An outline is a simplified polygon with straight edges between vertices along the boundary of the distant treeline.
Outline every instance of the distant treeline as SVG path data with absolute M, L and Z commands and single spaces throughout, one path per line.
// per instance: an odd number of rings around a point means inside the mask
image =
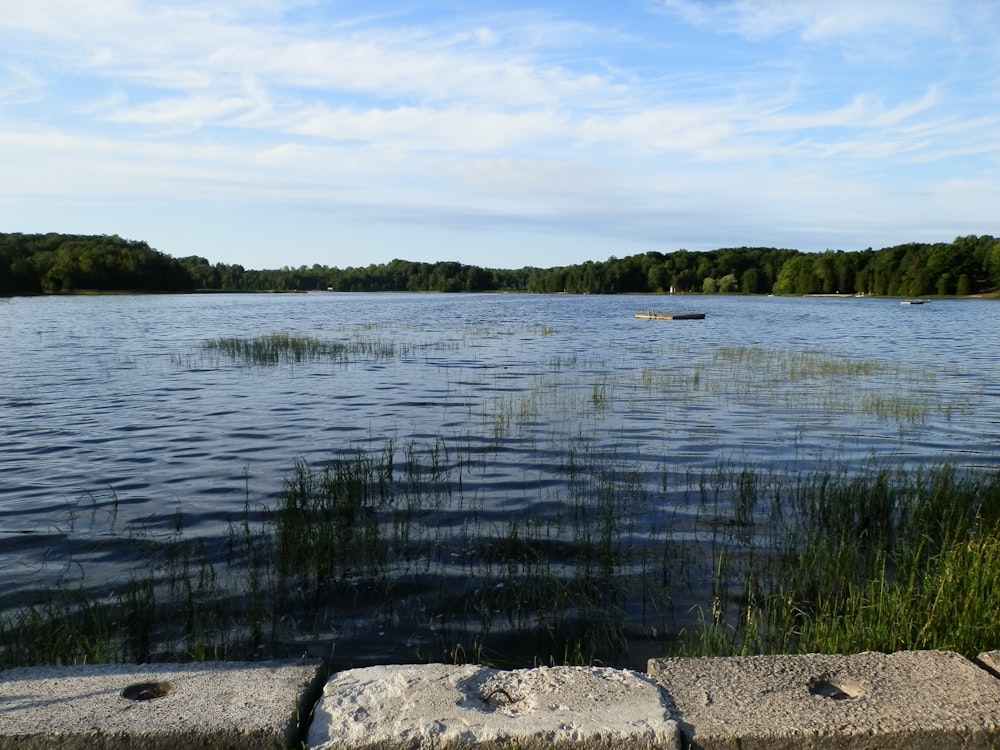
M 718 293 L 799 295 L 804 294 L 869 294 L 882 296 L 969 295 L 1000 288 L 1000 241 L 991 236 L 965 236 L 948 243 L 911 243 L 874 251 L 805 253 L 789 249 L 739 247 L 702 252 L 655 252 L 555 268 L 488 269 L 451 262 L 426 263 L 395 260 L 385 264 L 343 269 L 318 265 L 272 270 L 249 270 L 238 264 L 211 263 L 201 256 L 174 258 L 150 248 L 146 243 L 107 236 L 0 234 L 0 294 L 68 293 L 78 291 L 305 291 L 324 290 L 362 292 L 391 291 L 575 293 L 604 294 L 627 293 Z
M 91 236 L 51 234 L 0 234 L 0 294 L 14 295 L 49 293 L 65 293 L 84 290 L 107 291 L 192 291 L 195 287 L 191 275 L 183 264 L 167 255 L 152 249 L 144 242 L 125 240 L 117 236 Z

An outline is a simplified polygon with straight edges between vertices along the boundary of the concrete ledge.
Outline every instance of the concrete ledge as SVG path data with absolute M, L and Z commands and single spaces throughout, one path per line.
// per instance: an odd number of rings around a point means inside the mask
M 1000 746 L 1000 681 L 956 653 L 932 652 L 865 653 L 845 656 L 820 655 L 650 660 L 647 672 L 669 695 L 690 747 L 708 750 L 737 747 L 775 750 L 810 748 L 899 748 L 944 750 L 948 748 L 991 748 Z
M 285 748 L 300 740 L 299 721 L 307 719 L 322 680 L 321 662 L 292 662 L 119 665 L 60 668 L 18 668 L 0 672 L 0 750 L 50 748 L 76 749 L 121 748 L 145 750 L 206 748 Z
M 988 671 L 996 677 L 1000 677 L 1000 651 L 991 651 L 980 653 L 975 660 L 977 664 Z
M 952 652 L 657 659 L 648 662 L 648 676 L 625 670 L 564 667 L 504 671 L 471 665 L 380 666 L 341 672 L 324 683 L 322 662 L 167 664 L 0 670 L 0 750 L 45 748 L 226 749 L 308 747 L 319 750 L 463 750 L 516 747 L 520 750 L 540 750 L 556 744 L 585 750 L 674 749 L 908 748 L 941 750 L 1000 747 L 1000 651 L 985 652 L 973 663 Z
M 430 665 L 372 667 L 344 672 L 333 677 L 327 684 L 308 734 L 308 745 L 315 750 L 341 748 L 361 750 L 392 750 L 469 748 L 477 745 L 534 750 L 570 744 L 575 748 L 645 748 L 680 749 L 680 732 L 666 710 L 663 693 L 644 676 L 634 672 L 609 669 L 562 667 L 504 671 L 475 666 Z

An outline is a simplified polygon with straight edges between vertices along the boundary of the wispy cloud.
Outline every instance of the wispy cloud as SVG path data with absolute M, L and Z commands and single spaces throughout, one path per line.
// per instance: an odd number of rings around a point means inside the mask
M 45 96 L 45 84 L 43 79 L 21 64 L 12 62 L 0 67 L 0 104 L 21 104 L 36 101 Z
M 379 223 L 420 226 L 420 254 L 434 258 L 436 239 L 477 226 L 513 233 L 534 263 L 546 248 L 610 245 L 621 255 L 620 240 L 637 250 L 667 245 L 792 244 L 808 249 L 833 244 L 878 244 L 871 231 L 909 241 L 921 221 L 938 232 L 951 215 L 969 219 L 970 190 L 997 189 L 1000 118 L 994 114 L 1000 93 L 1000 12 L 990 0 L 929 0 L 923 3 L 796 0 L 649 0 L 650 5 L 593 8 L 559 0 L 537 6 L 443 4 L 434 11 L 402 3 L 227 2 L 120 0 L 38 0 L 13 6 L 0 15 L 0 146 L 7 178 L 0 194 L 24 224 L 7 229 L 53 229 L 45 195 L 116 216 L 116 207 L 144 198 L 177 206 L 252 205 L 256 222 L 284 220 L 297 205 L 312 248 L 337 237 L 329 222 L 370 228 L 356 250 L 358 262 L 405 254 L 376 229 Z M 181 223 L 165 217 L 135 231 L 169 252 L 185 254 L 196 249 L 171 247 Z M 957 232 L 981 231 L 995 219 L 985 212 L 975 226 L 954 226 Z M 266 253 L 255 236 L 235 244 Z M 117 208 L 125 223 L 138 214 Z
M 905 0 L 840 0 L 833 2 L 822 0 L 723 0 L 716 2 L 701 0 L 663 0 L 664 6 L 688 22 L 701 26 L 709 26 L 727 33 L 736 33 L 756 40 L 769 38 L 783 34 L 792 34 L 806 40 L 833 40 L 862 36 L 886 36 L 905 37 L 910 33 L 933 36 L 958 34 L 960 26 L 955 15 L 963 11 L 963 5 L 949 0 L 924 0 L 916 3 Z

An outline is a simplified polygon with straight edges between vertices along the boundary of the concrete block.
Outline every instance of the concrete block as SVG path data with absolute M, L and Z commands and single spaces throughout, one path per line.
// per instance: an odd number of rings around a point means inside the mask
M 991 651 L 980 653 L 975 660 L 977 664 L 988 671 L 995 676 L 1000 678 L 1000 651 Z
M 661 690 L 643 674 L 611 669 L 560 667 L 502 671 L 473 665 L 453 666 L 434 664 L 414 666 L 379 666 L 346 671 L 334 676 L 326 685 L 306 740 L 312 750 L 399 750 L 499 747 L 534 750 L 572 743 L 573 750 L 633 748 L 680 750 L 681 734 L 668 713 Z
M 0 672 L 0 750 L 47 748 L 74 749 L 128 748 L 132 750 L 254 748 L 284 748 L 300 740 L 300 720 L 306 719 L 326 674 L 320 661 L 285 662 L 119 665 L 48 668 L 18 668 Z
M 691 748 L 789 749 L 814 748 L 897 748 L 945 750 L 949 748 L 991 748 L 1000 746 L 1000 681 L 965 658 L 951 652 L 927 651 L 884 654 L 770 656 L 737 658 L 679 658 L 650 660 L 648 675 L 666 690 Z

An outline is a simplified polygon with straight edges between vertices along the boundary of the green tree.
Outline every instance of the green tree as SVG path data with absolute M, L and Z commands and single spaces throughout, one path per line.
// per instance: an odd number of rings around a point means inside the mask
M 812 273 L 812 257 L 802 254 L 788 260 L 782 265 L 773 289 L 775 294 L 786 295 L 800 295 L 814 292 L 814 281 Z
M 738 284 L 737 279 L 734 273 L 729 273 L 718 280 L 717 288 L 719 293 L 726 294 L 732 293 L 736 291 Z
M 743 272 L 740 278 L 740 291 L 744 294 L 756 294 L 760 292 L 760 282 L 761 272 L 757 267 L 752 267 Z

